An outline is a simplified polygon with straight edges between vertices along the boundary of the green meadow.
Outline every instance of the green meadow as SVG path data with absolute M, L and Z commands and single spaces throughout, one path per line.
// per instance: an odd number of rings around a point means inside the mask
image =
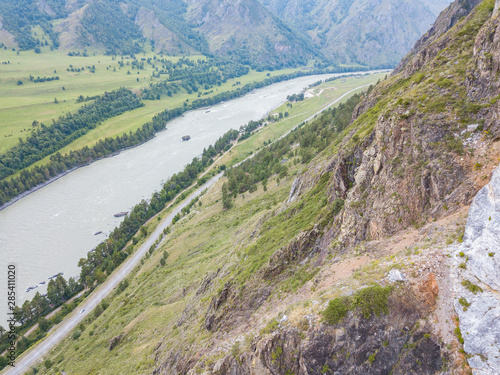
M 165 76 L 158 78 L 153 77 L 154 68 L 148 64 L 144 64 L 144 70 L 132 69 L 130 63 L 134 60 L 128 56 L 116 57 L 103 55 L 73 56 L 57 51 L 50 51 L 50 47 L 43 47 L 40 54 L 30 51 L 14 51 L 7 49 L 0 49 L 0 154 L 19 143 L 19 138 L 25 138 L 31 130 L 33 121 L 50 124 L 52 120 L 66 113 L 75 111 L 86 103 L 76 103 L 77 98 L 81 95 L 90 97 L 123 87 L 130 89 L 138 93 L 150 84 L 164 80 Z M 176 95 L 153 101 L 144 100 L 146 106 L 109 120 L 98 127 L 95 132 L 90 132 L 62 151 L 81 148 L 86 145 L 92 145 L 99 139 L 135 130 L 163 109 L 181 106 L 186 99 L 193 100 L 198 97 L 197 93 L 189 94 L 183 90 Z M 229 80 L 224 84 L 215 88 L 209 96 L 234 89 L 233 85 L 237 80 L 243 84 L 264 79 L 268 72 L 251 71 L 247 76 Z M 29 77 L 60 77 L 56 80 L 35 83 Z M 137 60 L 155 57 L 153 52 L 136 55 Z M 288 69 L 272 73 L 277 74 L 288 73 L 299 69 Z M 181 57 L 162 56 L 174 62 Z M 190 59 L 203 59 L 203 56 L 190 56 Z M 95 74 L 90 70 L 95 66 Z M 123 67 L 119 66 L 123 60 Z

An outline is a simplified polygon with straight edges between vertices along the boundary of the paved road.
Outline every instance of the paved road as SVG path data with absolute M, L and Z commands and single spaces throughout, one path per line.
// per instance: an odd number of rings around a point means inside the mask
M 344 98 L 349 95 L 357 91 L 366 87 L 370 86 L 372 84 L 367 84 L 355 88 L 345 93 L 338 98 L 333 101 L 311 116 L 302 122 L 308 122 L 329 108 L 336 104 Z M 297 128 L 300 124 L 299 124 L 290 130 L 279 138 L 280 139 L 284 138 L 286 136 L 291 132 Z M 371 74 L 383 72 L 385 71 L 373 71 L 375 72 Z
M 102 284 L 82 303 L 67 317 L 56 327 L 55 327 L 43 341 L 26 352 L 15 361 L 16 368 L 8 367 L 1 372 L 2 375 L 22 375 L 33 365 L 66 337 L 79 323 L 83 321 L 102 300 L 109 295 L 112 291 L 134 268 L 140 261 L 155 242 L 166 227 L 170 225 L 175 215 L 176 215 L 195 198 L 201 194 L 203 190 L 211 187 L 222 177 L 222 173 L 219 173 L 198 189 L 189 196 L 166 217 L 144 243 L 131 257 L 126 259 L 119 268 L 108 277 L 106 281 Z M 304 121 L 307 122 L 328 108 L 336 104 L 346 96 L 369 85 L 363 85 L 347 92 Z M 280 139 L 290 132 L 291 130 L 284 135 Z
M 30 349 L 20 357 L 16 359 L 14 368 L 10 367 L 5 368 L 2 374 L 14 375 L 23 374 L 41 358 L 49 352 L 52 348 L 63 340 L 69 333 L 73 329 L 87 317 L 92 311 L 134 268 L 138 264 L 166 227 L 170 225 L 175 215 L 176 215 L 195 198 L 201 194 L 203 190 L 211 187 L 222 177 L 222 173 L 219 173 L 189 196 L 166 217 L 144 243 L 131 257 L 126 259 L 122 265 L 82 303 L 54 329 L 50 333 L 48 337 L 39 344 Z

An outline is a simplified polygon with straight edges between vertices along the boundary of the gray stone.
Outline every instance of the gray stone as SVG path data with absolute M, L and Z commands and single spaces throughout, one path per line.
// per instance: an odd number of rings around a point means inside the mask
M 467 132 L 474 132 L 479 126 L 479 124 L 471 124 L 473 125 L 468 125 L 467 128 Z
M 396 282 L 405 282 L 406 280 L 406 279 L 403 273 L 396 269 L 392 269 L 389 273 L 388 276 L 388 280 L 393 283 Z
M 298 195 L 299 189 L 300 191 L 301 183 L 300 176 L 294 180 L 294 181 L 291 187 L 289 197 L 287 201 L 287 203 L 292 203 Z
M 478 192 L 471 205 L 465 231 L 463 244 L 457 249 L 457 253 L 462 251 L 466 257 L 457 257 L 457 264 L 463 262 L 466 258 L 466 270 L 457 268 L 456 275 L 456 287 L 458 298 L 464 298 L 470 306 L 465 307 L 456 300 L 455 307 L 460 320 L 460 328 L 464 341 L 464 350 L 471 356 L 468 361 L 475 375 L 490 375 L 497 374 L 500 367 L 500 168 L 497 168 L 494 172 L 490 183 Z M 461 284 L 465 279 L 480 287 L 483 291 L 474 293 L 466 288 Z

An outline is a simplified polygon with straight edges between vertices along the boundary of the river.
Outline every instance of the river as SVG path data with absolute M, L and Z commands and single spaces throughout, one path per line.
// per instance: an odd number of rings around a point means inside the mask
M 142 145 L 78 169 L 25 197 L 0 212 L 0 283 L 0 325 L 5 326 L 7 312 L 7 264 L 15 263 L 17 268 L 17 304 L 21 306 L 26 298 L 32 298 L 36 292 L 45 293 L 49 277 L 63 271 L 66 279 L 79 276 L 78 260 L 86 256 L 87 252 L 106 238 L 107 234 L 124 219 L 112 216 L 117 212 L 126 211 L 143 199 L 148 199 L 154 191 L 160 190 L 163 181 L 180 170 L 229 129 L 237 129 L 251 120 L 258 120 L 285 101 L 287 96 L 299 92 L 307 85 L 335 75 L 327 75 L 303 77 L 275 84 L 252 92 L 243 97 L 207 108 L 191 111 L 167 124 L 167 130 L 158 133 L 156 137 Z M 180 139 L 185 135 L 191 135 L 191 140 L 184 142 Z M 37 286 L 35 290 L 26 293 L 28 286 Z M 45 285 L 37 285 L 44 281 Z

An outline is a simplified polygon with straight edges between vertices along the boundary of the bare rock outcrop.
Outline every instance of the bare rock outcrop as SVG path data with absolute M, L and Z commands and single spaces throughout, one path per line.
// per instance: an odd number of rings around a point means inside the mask
M 263 375 L 293 373 L 297 375 L 307 375 L 327 373 L 338 374 L 435 374 L 441 370 L 445 355 L 435 337 L 429 333 L 429 327 L 418 323 L 429 311 L 425 306 L 410 290 L 393 293 L 389 298 L 390 311 L 388 315 L 372 316 L 368 319 L 356 312 L 349 313 L 343 321 L 335 325 L 322 324 L 304 332 L 292 327 L 279 330 L 270 335 L 254 339 L 249 349 L 240 354 L 230 354 L 219 360 L 209 372 L 210 374 Z
M 110 341 L 109 345 L 109 349 L 110 351 L 118 345 L 123 337 L 123 335 L 120 335 L 113 337 Z
M 456 281 L 456 287 L 459 297 L 455 302 L 455 308 L 460 320 L 460 328 L 464 343 L 464 350 L 471 356 L 468 361 L 475 375 L 490 375 L 497 374 L 500 367 L 500 203 L 500 168 L 496 168 L 490 183 L 477 194 L 470 209 L 464 237 L 464 241 L 457 251 L 457 263 L 461 263 Z

